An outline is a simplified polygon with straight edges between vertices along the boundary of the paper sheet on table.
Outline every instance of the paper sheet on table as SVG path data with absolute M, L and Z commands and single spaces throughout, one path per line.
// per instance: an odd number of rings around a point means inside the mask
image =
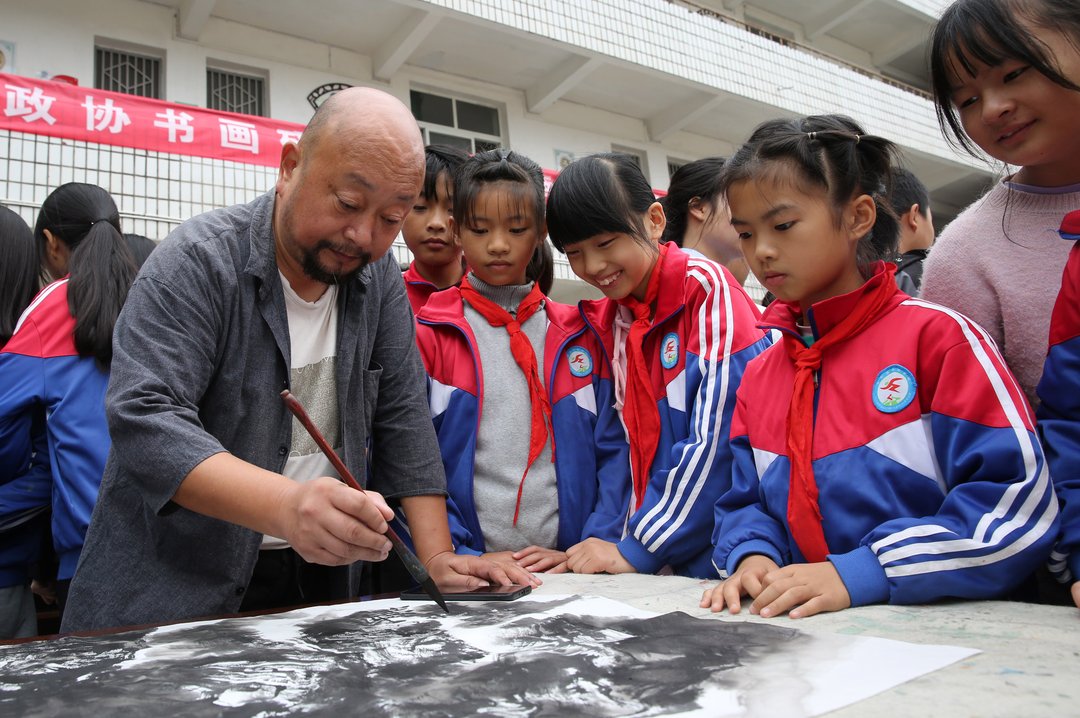
M 977 653 L 965 648 L 920 645 L 866 637 L 809 634 L 794 629 L 755 622 L 699 619 L 682 613 L 654 614 L 610 599 L 572 596 L 535 596 L 509 603 L 454 604 L 449 617 L 433 605 L 389 600 L 311 608 L 275 615 L 184 624 L 93 638 L 68 638 L 0 649 L 0 714 L 25 716 L 46 715 L 93 706 L 100 715 L 141 709 L 171 715 L 280 715 L 343 709 L 357 715 L 498 715 L 551 714 L 605 716 L 699 715 L 704 716 L 813 716 L 839 708 Z

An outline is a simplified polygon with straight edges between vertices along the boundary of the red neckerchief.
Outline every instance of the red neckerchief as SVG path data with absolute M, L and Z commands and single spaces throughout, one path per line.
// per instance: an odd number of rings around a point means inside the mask
M 660 244 L 660 255 L 653 269 L 647 286 L 645 300 L 641 302 L 629 295 L 617 301 L 633 312 L 634 318 L 627 340 L 627 378 L 623 416 L 628 431 L 635 503 L 635 511 L 641 507 L 660 436 L 660 421 L 658 408 L 643 350 L 644 337 L 651 326 L 651 309 L 659 293 L 661 270 L 668 248 L 668 244 Z
M 784 345 L 795 366 L 794 387 L 787 418 L 787 447 L 790 466 L 790 480 L 787 518 L 790 531 L 801 552 L 808 562 L 824 562 L 829 552 L 822 525 L 822 516 L 818 503 L 818 491 L 812 465 L 813 424 L 815 373 L 821 366 L 823 353 L 830 348 L 852 338 L 874 323 L 887 308 L 897 291 L 894 275 L 897 268 L 891 263 L 878 263 L 884 265 L 864 285 L 866 289 L 852 312 L 808 348 L 800 338 L 784 332 Z
M 521 325 L 537 312 L 545 298 L 537 283 L 519 305 L 516 318 L 501 306 L 483 296 L 470 284 L 467 276 L 461 282 L 460 291 L 463 298 L 494 327 L 505 326 L 510 338 L 510 348 L 515 361 L 521 369 L 527 381 L 530 394 L 531 410 L 530 442 L 528 460 L 518 488 L 513 525 L 517 524 L 525 478 L 531 465 L 542 452 L 548 438 L 548 426 L 551 420 L 551 410 L 548 398 L 540 379 L 536 355 L 528 336 L 521 330 Z M 554 438 L 552 438 L 554 459 Z

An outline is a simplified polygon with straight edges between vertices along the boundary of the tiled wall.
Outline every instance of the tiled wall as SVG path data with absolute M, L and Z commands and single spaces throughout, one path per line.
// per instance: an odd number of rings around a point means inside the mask
M 74 181 L 96 184 L 108 190 L 119 207 L 123 230 L 160 240 L 184 220 L 212 209 L 250 201 L 273 187 L 277 172 L 276 168 L 205 158 L 163 153 L 0 130 L 0 203 L 18 212 L 32 228 L 35 223 L 40 205 L 51 191 L 61 184 Z M 564 256 L 554 251 L 556 278 L 578 281 Z M 410 262 L 411 254 L 399 236 L 392 248 L 397 262 Z M 746 288 L 757 301 L 764 295 L 764 289 L 751 278 Z
M 947 7 L 952 4 L 953 0 L 896 0 L 899 4 L 907 6 L 934 18 L 939 18 Z
M 689 8 L 664 0 L 551 0 L 542 4 L 525 0 L 427 0 L 428 4 L 461 12 L 578 47 L 587 52 L 609 56 L 738 96 L 751 98 L 796 116 L 836 111 L 836 98 L 857 98 L 858 117 L 869 131 L 892 138 L 900 144 L 963 163 L 975 165 L 975 159 L 959 156 L 943 140 L 929 99 L 793 47 L 788 47 L 751 33 L 738 26 L 692 12 Z M 935 1 L 921 0 L 932 11 Z

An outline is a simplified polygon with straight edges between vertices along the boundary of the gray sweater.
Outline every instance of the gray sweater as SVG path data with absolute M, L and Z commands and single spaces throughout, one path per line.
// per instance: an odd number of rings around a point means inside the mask
M 485 395 L 476 444 L 473 490 L 477 513 L 487 550 L 491 552 L 521 549 L 531 545 L 553 548 L 557 545 L 558 513 L 555 467 L 552 461 L 550 436 L 541 454 L 532 464 L 525 479 L 517 525 L 513 525 L 518 488 L 528 459 L 531 422 L 530 396 L 526 377 L 511 355 L 509 334 L 505 327 L 494 327 L 465 301 L 465 316 L 476 337 L 484 377 Z M 531 283 L 519 286 L 490 286 L 471 274 L 469 281 L 479 293 L 515 315 L 519 304 L 533 287 Z M 544 346 L 548 323 L 546 314 L 541 308 L 521 326 L 533 346 L 543 382 Z

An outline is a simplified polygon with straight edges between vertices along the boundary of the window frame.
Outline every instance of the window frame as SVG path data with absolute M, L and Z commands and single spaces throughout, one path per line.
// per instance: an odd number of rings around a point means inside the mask
M 206 60 L 206 79 L 207 109 L 211 109 L 258 117 L 271 117 L 269 95 L 269 70 L 210 58 Z M 257 80 L 260 84 L 260 95 L 261 113 L 257 114 L 233 109 L 210 107 L 210 76 L 212 72 L 229 75 L 238 78 Z
M 433 144 L 430 140 L 431 132 L 468 140 L 470 144 L 470 153 L 482 151 L 491 147 L 476 148 L 478 140 L 496 147 L 506 147 L 508 143 L 506 132 L 505 109 L 503 105 L 477 97 L 444 90 L 413 85 L 409 89 L 409 105 L 412 109 L 413 92 L 450 100 L 454 126 L 444 125 L 416 118 L 417 123 L 420 127 L 425 144 Z M 458 126 L 458 108 L 456 104 L 460 101 L 494 110 L 500 134 L 495 135 L 463 129 Z
M 93 88 L 102 90 L 118 92 L 135 96 L 161 100 L 166 99 L 166 53 L 164 49 L 96 36 L 94 40 L 93 81 Z M 102 72 L 100 65 L 100 55 L 104 52 L 127 55 L 131 57 L 157 62 L 156 94 L 146 95 L 137 94 L 113 87 L 103 87 L 101 82 Z

